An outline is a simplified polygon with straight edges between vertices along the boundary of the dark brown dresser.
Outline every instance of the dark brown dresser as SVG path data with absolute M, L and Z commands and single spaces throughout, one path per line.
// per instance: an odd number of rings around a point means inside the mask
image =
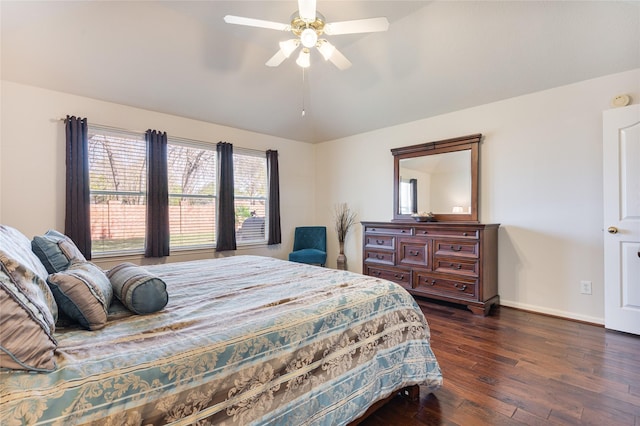
M 411 294 L 465 305 L 475 314 L 487 315 L 492 305 L 499 305 L 497 266 L 498 224 L 450 222 L 418 222 L 414 223 L 378 222 L 363 222 L 363 274 L 378 277 L 396 282 L 408 290 Z

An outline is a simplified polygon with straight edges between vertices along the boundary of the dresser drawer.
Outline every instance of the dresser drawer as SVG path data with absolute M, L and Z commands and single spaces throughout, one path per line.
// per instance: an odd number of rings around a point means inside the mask
M 477 280 L 469 278 L 463 278 L 445 277 L 414 270 L 412 283 L 414 291 L 418 292 L 422 292 L 426 294 L 435 294 L 455 298 L 460 298 L 470 300 L 475 300 L 478 298 L 477 289 Z
M 436 272 L 467 275 L 476 277 L 479 276 L 479 262 L 476 260 L 468 259 L 460 257 L 458 258 L 443 258 L 435 257 L 433 270 Z
M 428 260 L 428 248 L 426 241 L 400 240 L 399 243 L 399 264 L 403 265 L 414 266 L 427 267 L 429 263 Z
M 391 265 L 391 266 L 395 265 L 395 252 L 391 251 L 383 252 L 385 251 L 380 251 L 366 250 L 364 253 L 364 263 L 368 264 L 372 264 Z
M 395 250 L 395 245 L 396 237 L 388 235 L 365 235 L 365 249 L 384 249 Z
M 454 230 L 435 228 L 424 229 L 422 228 L 418 228 L 414 231 L 416 236 L 446 237 L 464 238 L 471 239 L 479 239 L 479 231 L 474 229 L 475 230 Z
M 479 252 L 479 241 L 455 240 L 442 240 L 436 239 L 434 242 L 434 255 L 438 256 L 478 258 Z
M 401 227 L 397 228 L 393 227 L 388 227 L 380 226 L 382 227 L 372 226 L 365 226 L 364 233 L 367 234 L 379 234 L 402 235 L 412 235 L 412 227 Z
M 397 283 L 401 285 L 407 289 L 411 289 L 411 275 L 410 271 L 388 268 L 381 268 L 373 266 L 367 266 L 364 274 L 371 276 L 391 281 Z

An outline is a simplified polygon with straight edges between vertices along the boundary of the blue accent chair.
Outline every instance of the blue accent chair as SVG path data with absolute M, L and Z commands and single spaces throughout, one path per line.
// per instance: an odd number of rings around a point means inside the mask
M 326 249 L 326 226 L 306 226 L 304 227 L 296 227 L 295 232 L 293 250 L 289 255 L 289 261 L 310 264 L 318 264 L 325 267 L 327 254 Z

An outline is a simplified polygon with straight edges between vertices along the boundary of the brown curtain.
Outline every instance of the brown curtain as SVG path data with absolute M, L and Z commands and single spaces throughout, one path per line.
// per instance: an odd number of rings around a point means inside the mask
M 147 145 L 147 158 L 148 162 L 146 231 L 145 252 L 145 257 L 160 257 L 169 256 L 170 237 L 169 226 L 167 150 L 167 133 L 153 130 L 147 130 L 145 137 Z
M 73 240 L 75 244 L 87 260 L 91 260 L 91 241 L 89 175 L 88 146 L 88 132 L 87 119 L 68 115 L 65 120 L 66 144 L 66 189 L 65 234 Z
M 217 145 L 217 184 L 218 188 L 217 197 L 217 235 L 216 250 L 219 251 L 236 250 L 235 218 L 234 193 L 233 156 L 233 148 L 232 144 L 220 141 Z
M 279 179 L 278 156 L 277 150 L 269 150 L 266 152 L 267 166 L 269 197 L 268 222 L 268 245 L 281 244 L 281 228 L 280 211 L 279 188 Z

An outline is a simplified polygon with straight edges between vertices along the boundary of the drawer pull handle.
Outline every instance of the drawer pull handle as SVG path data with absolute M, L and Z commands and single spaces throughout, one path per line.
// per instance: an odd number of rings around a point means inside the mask
M 463 267 L 462 266 L 461 264 L 455 264 L 451 263 L 450 266 L 452 268 L 459 270 Z
M 376 239 L 376 243 L 379 245 L 383 245 L 384 244 L 384 240 L 380 240 Z
M 430 282 L 427 280 L 426 280 L 428 285 L 429 284 L 432 286 L 436 284 L 436 280 L 431 280 Z
M 401 233 L 406 233 L 406 230 L 401 230 Z
M 458 247 L 451 245 L 450 248 L 453 252 L 454 251 L 458 252 L 462 250 L 462 247 L 460 246 L 456 246 Z
M 376 254 L 376 258 L 379 259 L 384 259 L 384 255 Z
M 404 280 L 404 276 L 403 274 L 399 275 L 398 274 L 394 274 L 394 277 L 401 280 Z
M 424 235 L 428 234 L 428 231 L 424 231 L 423 229 L 422 234 Z
M 458 288 L 459 291 L 465 291 L 467 287 L 467 286 L 468 285 L 464 284 L 459 287 L 457 283 L 456 284 L 455 282 L 454 287 Z
M 372 274 L 378 277 L 382 276 L 381 275 L 381 272 L 379 271 L 372 271 Z
M 419 255 L 419 251 L 416 251 L 410 250 L 409 253 L 411 256 L 417 256 Z
M 469 234 L 466 232 L 465 232 L 461 235 L 466 236 Z

